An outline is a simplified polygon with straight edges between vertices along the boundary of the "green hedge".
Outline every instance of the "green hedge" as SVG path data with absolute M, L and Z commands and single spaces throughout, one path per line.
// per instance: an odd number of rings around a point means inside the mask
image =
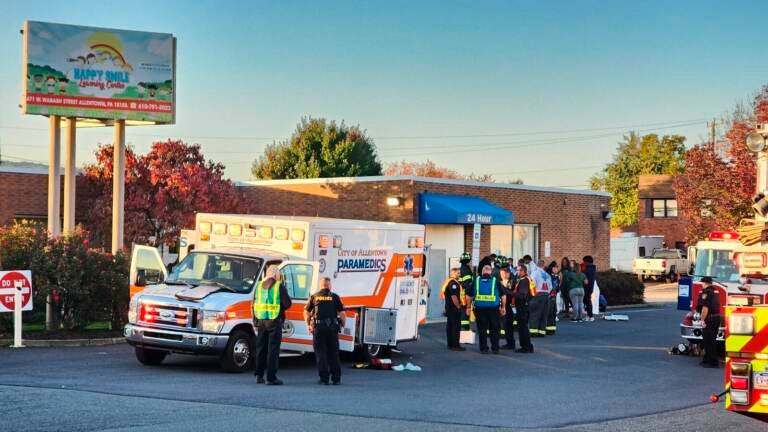
M 598 272 L 597 279 L 601 294 L 605 297 L 609 305 L 639 304 L 644 302 L 644 292 L 645 286 L 634 274 L 610 270 Z
M 54 300 L 54 307 L 62 329 L 82 329 L 92 321 L 109 321 L 113 329 L 119 329 L 126 321 L 129 293 L 128 283 L 129 263 L 122 253 L 113 255 L 89 248 L 87 233 L 78 228 L 73 234 L 50 239 L 44 227 L 33 223 L 22 222 L 0 228 L 0 270 L 31 270 L 33 278 L 33 313 L 25 313 L 25 321 L 45 321 L 46 297 L 50 294 Z M 0 328 L 9 328 L 12 324 L 10 314 L 0 314 Z

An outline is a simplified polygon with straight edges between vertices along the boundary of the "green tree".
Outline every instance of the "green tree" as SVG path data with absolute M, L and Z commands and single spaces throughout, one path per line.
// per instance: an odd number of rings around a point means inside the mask
M 290 140 L 269 145 L 263 154 L 252 164 L 252 176 L 259 179 L 279 179 L 368 176 L 382 175 L 382 166 L 378 158 L 374 142 L 357 126 L 349 127 L 342 123 L 338 124 L 334 121 L 329 122 L 324 119 L 303 118 Z
M 673 174 L 680 173 L 684 167 L 685 137 L 680 135 L 665 135 L 660 137 L 656 134 L 650 134 L 641 136 L 631 131 L 618 146 L 617 152 L 612 161 L 601 172 L 590 179 L 590 185 L 593 190 L 599 190 L 608 192 L 612 194 L 611 206 L 615 216 L 611 220 L 611 225 L 615 227 L 628 226 L 637 222 L 638 212 L 638 179 L 640 175 L 649 174 Z

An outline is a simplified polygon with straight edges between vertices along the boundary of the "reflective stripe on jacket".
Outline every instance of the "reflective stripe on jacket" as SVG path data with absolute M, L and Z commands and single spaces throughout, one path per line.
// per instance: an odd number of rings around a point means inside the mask
M 497 279 L 494 277 L 485 279 L 478 277 L 475 281 L 475 288 L 474 303 L 475 307 L 485 308 L 492 307 L 498 307 L 500 304 L 500 294 L 497 290 Z
M 264 320 L 272 320 L 278 317 L 280 310 L 280 281 L 276 281 L 269 289 L 264 289 L 262 286 L 263 281 L 258 284 L 254 295 L 253 308 L 253 315 L 255 319 Z

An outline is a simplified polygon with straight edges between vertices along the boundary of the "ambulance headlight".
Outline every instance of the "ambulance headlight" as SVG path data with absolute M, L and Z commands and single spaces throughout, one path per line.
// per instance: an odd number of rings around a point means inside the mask
M 728 325 L 728 329 L 730 334 L 739 335 L 754 335 L 754 319 L 752 315 L 740 314 L 732 314 L 729 318 Z
M 138 303 L 136 298 L 134 297 L 135 298 L 130 301 L 129 305 L 128 318 L 128 322 L 132 324 L 136 322 L 137 318 Z
M 200 327 L 203 332 L 208 333 L 219 333 L 224 325 L 225 319 L 225 312 L 217 311 L 203 310 L 201 312 Z

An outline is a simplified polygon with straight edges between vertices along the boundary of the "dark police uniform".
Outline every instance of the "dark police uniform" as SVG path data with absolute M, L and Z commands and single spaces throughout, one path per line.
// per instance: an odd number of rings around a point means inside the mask
M 341 377 L 341 373 L 339 357 L 339 338 L 340 325 L 337 314 L 344 309 L 340 296 L 324 288 L 311 296 L 305 308 L 310 315 L 315 328 L 313 338 L 314 349 L 320 380 L 327 384 L 329 379 L 335 384 L 339 384 Z
M 456 296 L 461 303 L 461 284 L 455 279 L 448 279 L 443 288 L 443 292 L 445 301 L 445 311 L 447 319 L 446 324 L 447 345 L 449 349 L 460 349 L 460 325 L 462 309 L 456 307 L 452 300 L 452 296 Z
M 506 341 L 506 345 L 501 348 L 506 349 L 515 349 L 514 323 L 515 317 L 513 310 L 513 294 L 515 283 L 514 279 L 509 279 L 506 284 L 502 280 L 501 283 L 504 289 L 502 293 L 506 297 L 505 315 L 501 317 L 501 325 Z
M 517 327 L 519 340 L 521 348 L 516 351 L 531 353 L 533 352 L 533 346 L 530 339 L 530 335 L 528 323 L 530 313 L 529 308 L 529 301 L 535 294 L 533 287 L 533 283 L 530 276 L 526 276 L 518 279 L 514 289 L 513 295 L 515 303 Z
M 713 286 L 710 285 L 704 288 L 700 293 L 697 304 L 697 312 L 701 313 L 704 306 L 708 307 L 708 314 L 705 321 L 705 326 L 702 330 L 703 347 L 705 352 L 704 357 L 701 364 L 705 366 L 719 367 L 717 351 L 716 340 L 720 325 L 720 303 L 719 298 Z

